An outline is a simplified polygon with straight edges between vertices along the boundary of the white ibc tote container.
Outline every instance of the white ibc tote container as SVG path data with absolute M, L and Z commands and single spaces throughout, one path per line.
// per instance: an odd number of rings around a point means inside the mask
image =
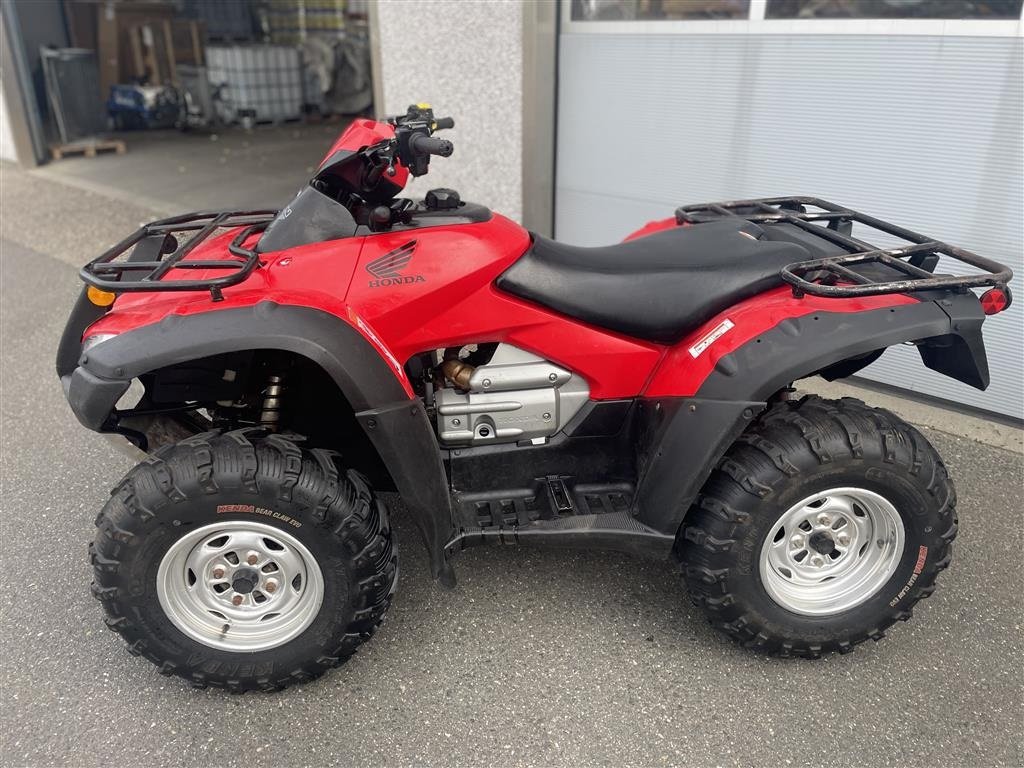
M 250 118 L 257 122 L 275 122 L 299 118 L 302 114 L 303 99 L 302 66 L 298 49 L 290 46 L 267 44 L 232 44 L 207 47 L 206 56 L 210 82 L 216 87 L 223 86 L 221 97 L 237 119 Z

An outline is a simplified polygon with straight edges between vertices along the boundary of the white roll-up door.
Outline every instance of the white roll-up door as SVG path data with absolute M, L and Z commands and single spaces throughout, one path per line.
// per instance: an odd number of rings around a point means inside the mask
M 1024 418 L 1024 280 L 1024 199 L 1022 38 L 1010 36 L 851 35 L 582 33 L 565 31 L 560 36 L 556 195 L 556 237 L 572 243 L 597 245 L 616 241 L 649 219 L 667 217 L 679 204 L 778 195 L 813 195 L 856 208 L 1013 266 L 1014 307 L 984 323 L 993 383 L 984 393 L 925 369 L 914 348 L 892 348 L 861 376 L 1017 418 Z

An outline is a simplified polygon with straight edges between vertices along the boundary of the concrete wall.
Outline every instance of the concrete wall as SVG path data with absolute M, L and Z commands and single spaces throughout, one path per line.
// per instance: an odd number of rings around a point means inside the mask
M 433 158 L 429 175 L 411 183 L 407 189 L 409 196 L 420 197 L 430 188 L 445 186 L 458 190 L 464 199 L 485 204 L 514 219 L 520 219 L 522 207 L 522 6 L 518 0 L 493 0 L 489 2 L 470 2 L 466 0 L 378 0 L 376 11 L 379 52 L 379 75 L 383 104 L 375 105 L 378 115 L 403 113 L 410 103 L 431 102 L 439 116 L 454 116 L 456 128 L 441 135 L 454 141 L 455 151 L 451 158 Z
M 0 160 L 15 162 L 18 160 L 11 130 L 8 107 L 5 96 L 2 82 L 0 82 Z

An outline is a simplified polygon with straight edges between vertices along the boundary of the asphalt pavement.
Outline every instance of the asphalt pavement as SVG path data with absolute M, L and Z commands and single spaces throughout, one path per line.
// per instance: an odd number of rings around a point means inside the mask
M 882 642 L 818 661 L 771 659 L 737 648 L 714 632 L 688 602 L 673 567 L 613 554 L 498 548 L 470 550 L 456 561 L 460 585 L 450 593 L 430 582 L 423 548 L 394 498 L 401 562 L 399 592 L 382 630 L 348 664 L 315 682 L 271 696 L 194 690 L 176 678 L 161 678 L 148 661 L 128 655 L 119 637 L 104 628 L 100 606 L 90 597 L 86 550 L 94 516 L 129 463 L 98 437 L 78 425 L 64 401 L 52 367 L 57 340 L 79 285 L 72 264 L 86 260 L 80 243 L 101 237 L 93 216 L 107 209 L 107 222 L 136 215 L 129 207 L 76 193 L 78 209 L 45 229 L 4 221 L 0 248 L 0 760 L 3 766 L 246 766 L 336 765 L 755 766 L 818 765 L 1020 766 L 1024 761 L 1024 678 L 1021 455 L 933 429 L 924 430 L 948 463 L 959 492 L 961 529 L 952 566 L 941 577 L 938 591 Z M 25 185 L 52 205 L 61 192 L 40 182 Z M 18 212 L 5 199 L 4 218 Z

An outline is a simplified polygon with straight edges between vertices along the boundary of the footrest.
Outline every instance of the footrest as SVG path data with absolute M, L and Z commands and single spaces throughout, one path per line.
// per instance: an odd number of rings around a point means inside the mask
M 546 546 L 566 548 L 611 550 L 660 559 L 667 558 L 674 547 L 674 536 L 666 535 L 649 528 L 628 513 L 612 513 L 564 516 L 560 518 L 537 520 L 527 524 L 504 527 L 494 526 L 463 530 L 446 544 L 446 551 L 452 553 L 474 546 L 489 544 Z
M 564 475 L 533 479 L 527 487 L 511 490 L 473 494 L 456 492 L 452 498 L 461 522 L 460 531 L 445 547 L 450 552 L 488 543 L 559 546 L 571 548 L 616 550 L 648 556 L 666 557 L 673 547 L 674 537 L 650 529 L 632 515 L 633 487 L 630 483 L 612 484 L 576 483 L 573 478 Z
M 454 493 L 453 501 L 463 528 L 506 528 L 525 525 L 540 520 L 549 520 L 580 515 L 629 514 L 632 505 L 633 489 L 630 483 L 610 484 L 577 483 L 570 476 L 550 476 L 531 480 L 521 488 L 477 493 Z
M 633 489 L 629 486 L 614 486 L 610 488 L 606 486 L 578 485 L 575 490 L 578 501 L 580 515 L 623 514 L 628 514 L 632 506 Z

